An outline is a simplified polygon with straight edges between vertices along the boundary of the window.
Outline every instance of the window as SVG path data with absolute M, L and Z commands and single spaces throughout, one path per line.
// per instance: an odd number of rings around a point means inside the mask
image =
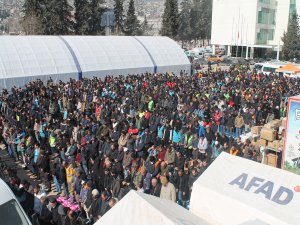
M 257 34 L 257 44 L 268 44 L 266 43 L 270 40 L 273 40 L 274 38 L 274 29 L 260 29 L 258 33 Z
M 269 67 L 263 67 L 263 72 L 266 72 L 275 73 L 276 69 L 277 68 Z
M 258 12 L 258 23 L 261 24 L 275 25 L 276 23 L 276 11 L 273 9 L 266 8 L 262 8 L 261 11 Z
M 19 205 L 16 201 L 16 200 L 13 199 L 5 203 L 0 206 L 0 212 L 1 224 L 10 225 L 30 225 Z
M 269 4 L 271 3 L 271 0 L 260 0 L 260 3 Z

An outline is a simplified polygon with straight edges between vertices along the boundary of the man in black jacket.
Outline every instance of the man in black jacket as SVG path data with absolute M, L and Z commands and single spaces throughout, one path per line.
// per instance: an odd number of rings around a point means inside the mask
M 110 198 L 110 196 L 108 192 L 107 191 L 103 191 L 101 194 L 101 201 L 100 212 L 100 216 L 103 216 L 109 209 L 109 205 L 108 205 Z
M 161 184 L 155 176 L 154 178 L 152 178 L 151 182 L 150 195 L 157 196 L 155 197 L 160 197 L 161 188 L 162 186 Z
M 50 167 L 49 164 L 49 158 L 45 153 L 44 151 L 40 151 L 40 155 L 37 161 L 37 167 L 39 168 L 40 176 L 41 179 L 43 184 L 45 185 L 46 189 L 44 190 L 49 191 L 51 190 L 51 186 L 49 178 Z
M 49 200 L 49 204 L 48 208 L 50 209 L 51 215 L 51 221 L 50 219 L 51 224 L 59 225 L 60 219 L 58 211 L 59 211 L 59 207 L 63 207 L 62 206 L 58 204 L 55 197 L 51 197 Z
M 180 206 L 186 207 L 188 198 L 188 189 L 189 191 L 188 184 L 188 178 L 187 174 L 183 173 L 183 171 L 184 170 L 180 169 L 178 170 L 178 174 L 175 185 L 177 194 L 177 199 Z
M 92 201 L 90 213 L 94 224 L 97 220 L 99 220 L 101 216 L 101 211 L 100 213 L 101 207 L 101 200 L 99 195 L 100 195 L 98 190 L 96 189 L 95 188 L 92 192 Z

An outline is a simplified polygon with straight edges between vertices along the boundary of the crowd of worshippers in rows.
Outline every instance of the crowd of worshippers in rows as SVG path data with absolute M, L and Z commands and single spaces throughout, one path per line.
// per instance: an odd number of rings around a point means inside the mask
M 73 197 L 80 207 L 93 221 L 97 221 L 116 201 L 121 199 L 132 189 L 176 202 L 187 208 L 194 182 L 219 155 L 223 151 L 238 157 L 244 157 L 250 160 L 261 161 L 261 152 L 248 140 L 242 142 L 240 136 L 250 131 L 252 126 L 265 124 L 274 119 L 278 119 L 286 115 L 288 97 L 299 94 L 299 80 L 272 75 L 267 76 L 250 70 L 235 70 L 223 71 L 219 70 L 198 75 L 186 76 L 172 76 L 168 74 L 146 74 L 99 78 L 53 82 L 52 78 L 45 83 L 39 80 L 28 83 L 23 89 L 15 87 L 8 91 L 4 90 L 1 96 L 1 140 L 11 158 L 22 163 L 43 185 L 43 190 L 50 191 L 52 182 L 58 195 Z M 38 185 L 33 188 L 25 188 L 27 192 L 32 189 L 35 202 L 29 208 L 27 200 L 22 199 L 28 214 L 44 218 L 40 215 L 45 201 Z M 14 179 L 15 187 L 20 186 L 20 181 Z M 50 203 L 58 209 L 57 203 L 52 199 Z M 23 189 L 29 185 L 21 185 Z M 53 224 L 58 219 L 52 219 Z

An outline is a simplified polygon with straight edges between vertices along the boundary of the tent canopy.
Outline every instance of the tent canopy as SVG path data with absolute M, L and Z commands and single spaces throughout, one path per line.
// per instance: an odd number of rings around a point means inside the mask
M 283 68 L 279 68 L 278 67 L 277 72 L 285 72 L 296 73 L 300 73 L 300 69 L 294 65 L 290 63 L 291 64 L 288 64 L 282 67 Z
M 212 218 L 223 225 L 263 224 L 282 225 L 294 225 L 299 224 L 300 218 L 299 210 L 300 198 L 299 188 L 300 181 L 300 177 L 289 172 L 258 163 L 242 158 L 230 155 L 223 152 L 201 176 L 195 181 L 191 198 L 191 211 L 200 217 L 208 218 Z
M 210 224 L 199 218 L 174 202 L 168 200 L 162 199 L 149 195 L 132 191 L 130 191 L 127 195 L 110 210 L 94 224 L 97 225 L 109 225 L 107 224 L 116 225 L 170 225 L 208 225 Z
M 139 74 L 147 72 L 152 73 L 158 73 L 173 72 L 178 75 L 182 69 L 190 73 L 190 63 L 183 50 L 178 44 L 169 38 L 165 37 L 142 37 L 120 36 L 0 36 L 0 88 L 10 88 L 15 85 L 22 86 L 31 81 L 38 79 L 45 81 L 51 77 L 55 81 L 66 81 L 71 78 L 75 79 L 90 78 L 94 76 L 101 77 L 108 75 L 118 75 Z

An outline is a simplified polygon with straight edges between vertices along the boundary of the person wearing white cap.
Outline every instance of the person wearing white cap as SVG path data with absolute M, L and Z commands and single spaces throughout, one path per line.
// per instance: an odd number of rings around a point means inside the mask
M 97 189 L 93 189 L 92 192 L 92 202 L 90 212 L 90 216 L 92 220 L 93 224 L 94 223 L 101 218 L 100 209 L 101 202 L 100 195 L 99 191 Z
M 215 141 L 214 146 L 212 148 L 212 158 L 213 160 L 217 158 L 221 153 L 223 150 L 223 148 L 218 141 Z

